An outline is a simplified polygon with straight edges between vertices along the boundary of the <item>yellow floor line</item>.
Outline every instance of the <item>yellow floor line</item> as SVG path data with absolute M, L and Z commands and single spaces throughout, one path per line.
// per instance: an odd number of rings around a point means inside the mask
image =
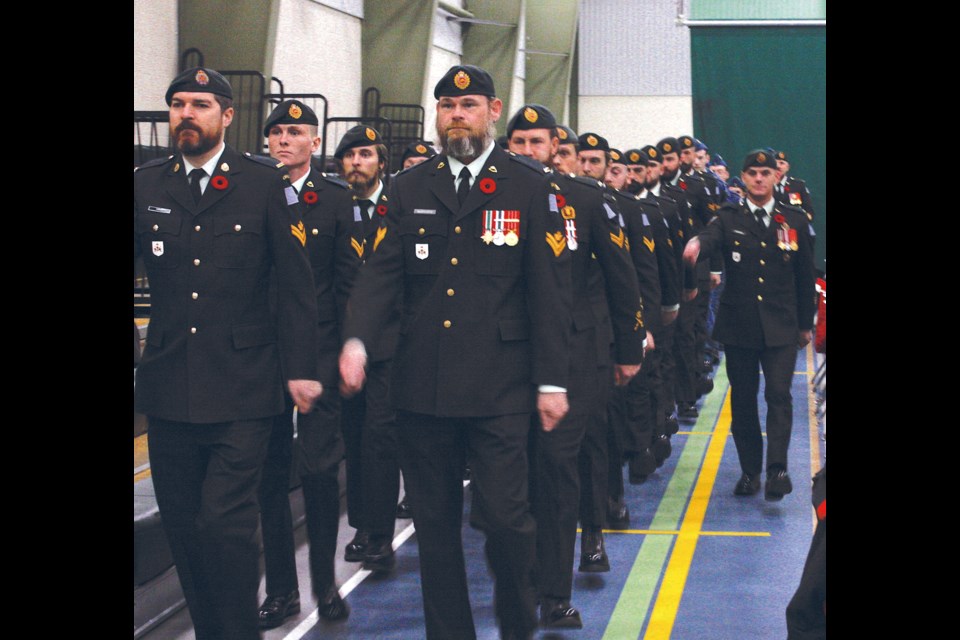
M 666 640 L 670 638 L 698 539 L 702 532 L 702 526 L 729 432 L 731 421 L 730 396 L 728 391 L 721 410 L 714 436 L 709 443 L 691 499 L 685 514 L 650 617 L 644 640 Z
M 615 529 L 603 529 L 603 534 L 657 535 L 678 535 L 682 532 L 678 530 L 631 529 L 625 530 Z M 771 534 L 767 532 L 727 531 L 699 531 L 697 535 L 706 536 L 724 536 L 735 537 L 739 536 L 746 537 L 769 537 Z M 578 527 L 577 532 L 582 534 L 582 530 Z

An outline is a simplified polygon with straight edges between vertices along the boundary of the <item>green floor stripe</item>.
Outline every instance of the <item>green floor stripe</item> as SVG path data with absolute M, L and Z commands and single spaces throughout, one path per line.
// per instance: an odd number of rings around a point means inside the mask
M 675 539 L 674 536 L 649 535 L 645 536 L 604 633 L 603 640 L 622 640 L 626 638 L 638 638 L 649 613 L 651 604 Z M 690 434 L 683 445 L 677 465 L 651 523 L 650 529 L 665 530 L 674 530 L 678 529 L 702 463 L 710 435 Z M 705 400 L 693 430 L 713 434 L 728 387 L 724 363 L 717 366 L 714 382 L 715 389 Z

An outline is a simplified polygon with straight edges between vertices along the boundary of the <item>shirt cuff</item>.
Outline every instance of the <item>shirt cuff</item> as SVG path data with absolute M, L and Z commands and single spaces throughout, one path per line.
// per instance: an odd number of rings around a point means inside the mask
M 566 388 L 561 387 L 552 385 L 539 385 L 538 390 L 541 393 L 564 393 L 567 391 Z
M 674 304 L 676 305 L 662 306 L 660 311 L 665 312 L 669 312 L 678 311 L 680 307 L 680 304 Z

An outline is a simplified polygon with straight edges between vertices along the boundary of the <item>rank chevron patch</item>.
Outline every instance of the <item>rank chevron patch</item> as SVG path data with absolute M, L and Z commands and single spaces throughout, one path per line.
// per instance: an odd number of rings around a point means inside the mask
M 643 241 L 646 246 L 651 253 L 654 252 L 655 246 L 655 240 L 651 238 L 643 237 Z
M 357 252 L 358 257 L 362 258 L 364 250 L 364 245 L 360 242 L 358 242 L 356 238 L 351 238 L 351 244 L 352 248 Z
M 387 232 L 387 226 L 382 226 L 378 228 L 374 242 L 373 249 L 374 253 L 377 250 L 378 246 L 385 236 Z
M 546 241 L 553 251 L 556 257 L 560 256 L 566 246 L 566 238 L 562 232 L 556 232 L 552 234 L 549 232 L 546 233 Z
M 291 231 L 292 235 L 300 241 L 302 246 L 305 246 L 306 240 L 306 235 L 303 223 L 300 221 L 297 226 L 291 224 Z
M 625 239 L 625 235 L 622 228 L 620 228 L 617 236 L 614 233 L 610 232 L 610 237 L 612 242 L 618 246 L 622 248 L 624 245 Z

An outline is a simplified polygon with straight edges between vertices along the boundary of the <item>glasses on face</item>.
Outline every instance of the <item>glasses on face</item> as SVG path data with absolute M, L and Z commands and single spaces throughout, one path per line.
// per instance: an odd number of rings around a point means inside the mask
M 745 173 L 749 176 L 752 177 L 759 175 L 763 177 L 768 177 L 773 175 L 773 171 L 769 168 L 759 169 L 754 169 L 750 168 L 752 169 L 747 169 Z

